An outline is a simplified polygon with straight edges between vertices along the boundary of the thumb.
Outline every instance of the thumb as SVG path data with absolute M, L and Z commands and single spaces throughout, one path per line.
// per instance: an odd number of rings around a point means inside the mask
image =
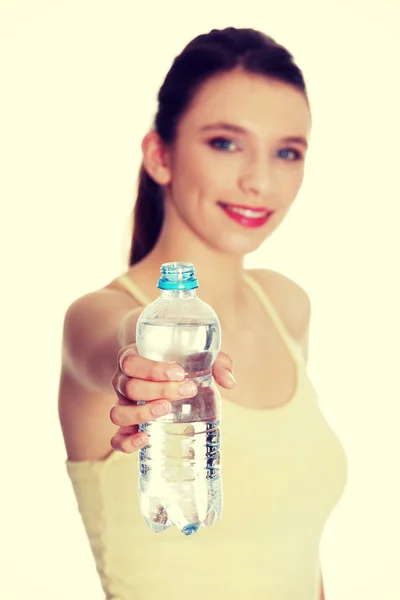
M 236 381 L 233 375 L 233 362 L 229 355 L 223 352 L 220 352 L 213 366 L 213 375 L 217 383 L 221 386 L 227 389 L 231 389 L 236 386 Z

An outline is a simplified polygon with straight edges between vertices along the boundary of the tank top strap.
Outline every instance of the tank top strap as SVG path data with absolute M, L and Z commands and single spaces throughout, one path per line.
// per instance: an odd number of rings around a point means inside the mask
M 135 282 L 127 275 L 122 275 L 115 279 L 135 300 L 137 300 L 141 305 L 145 306 L 150 305 L 151 301 Z
M 268 295 L 259 282 L 255 280 L 252 276 L 245 272 L 244 273 L 244 278 L 246 282 L 255 294 L 271 319 L 278 332 L 295 361 L 304 365 L 304 358 L 299 345 L 289 333 Z

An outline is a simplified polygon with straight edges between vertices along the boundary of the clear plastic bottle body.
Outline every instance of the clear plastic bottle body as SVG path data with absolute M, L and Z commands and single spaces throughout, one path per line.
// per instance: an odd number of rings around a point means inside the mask
M 221 402 L 219 393 L 212 379 L 212 367 L 220 348 L 220 327 L 217 315 L 212 308 L 198 298 L 194 289 L 178 290 L 162 290 L 160 297 L 145 309 L 138 320 L 136 340 L 139 354 L 153 360 L 171 362 L 182 365 L 187 379 L 192 379 L 198 387 L 198 393 L 192 398 L 172 402 L 172 412 L 151 422 L 141 424 L 140 428 L 149 435 L 149 444 L 139 452 L 139 499 L 141 511 L 148 526 L 152 531 L 160 532 L 175 524 L 185 535 L 195 534 L 201 525 L 208 527 L 220 519 L 222 508 L 222 486 L 220 470 L 220 434 Z

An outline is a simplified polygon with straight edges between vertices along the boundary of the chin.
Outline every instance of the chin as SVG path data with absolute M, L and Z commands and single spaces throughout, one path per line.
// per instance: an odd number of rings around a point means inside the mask
M 261 236 L 256 236 L 252 240 L 250 236 L 237 235 L 233 236 L 232 235 L 220 236 L 217 244 L 213 244 L 219 251 L 230 254 L 243 256 L 244 255 L 249 254 L 259 249 L 259 248 L 272 232 L 268 232 Z
M 219 224 L 218 231 L 212 234 L 212 239 L 208 240 L 210 244 L 220 251 L 226 253 L 238 255 L 245 255 L 256 251 L 271 235 L 277 228 L 284 218 L 287 211 L 277 210 L 272 216 L 267 223 L 259 227 L 252 228 L 248 227 L 240 227 L 239 225 L 228 223 L 223 225 Z

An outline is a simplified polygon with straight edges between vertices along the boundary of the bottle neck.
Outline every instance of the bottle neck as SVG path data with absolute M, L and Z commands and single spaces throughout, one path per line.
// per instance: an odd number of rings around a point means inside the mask
M 190 290 L 161 290 L 161 297 L 164 299 L 190 299 L 196 297 L 196 289 L 192 289 Z

